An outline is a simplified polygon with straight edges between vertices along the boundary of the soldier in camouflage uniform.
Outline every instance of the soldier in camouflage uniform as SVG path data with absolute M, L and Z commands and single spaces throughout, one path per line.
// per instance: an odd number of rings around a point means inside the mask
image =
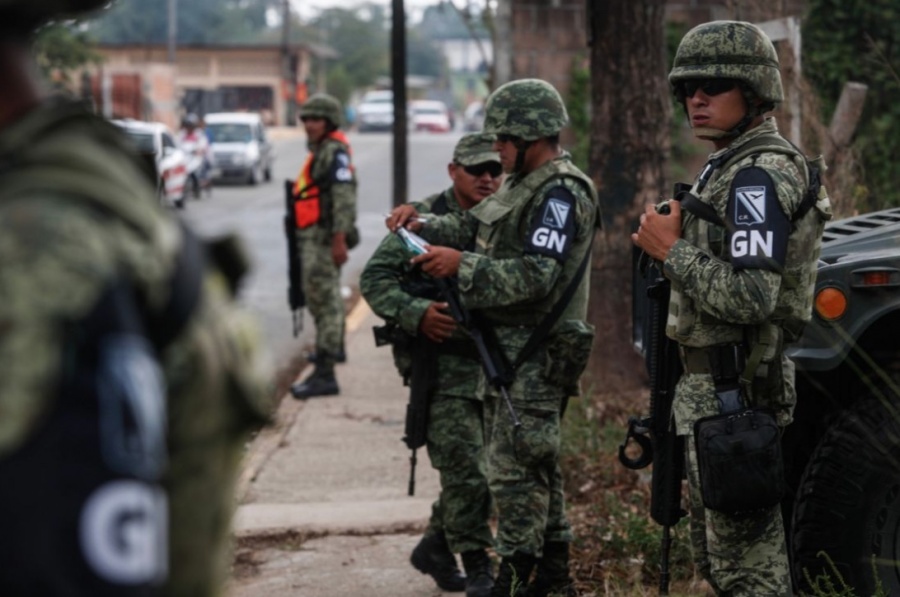
M 230 563 L 228 545 L 236 473 L 248 431 L 267 417 L 268 406 L 263 404 L 265 371 L 259 365 L 254 324 L 235 306 L 234 293 L 245 263 L 237 245 L 223 240 L 206 246 L 158 204 L 149 168 L 118 129 L 69 101 L 42 98 L 30 53 L 28 33 L 49 20 L 71 18 L 107 0 L 0 0 L 0 171 L 0 449 L 0 594 L 22 596 L 147 597 L 154 596 L 207 597 L 219 594 Z
M 491 511 L 490 496 L 484 470 L 483 405 L 476 392 L 481 367 L 475 346 L 447 312 L 447 304 L 434 280 L 409 264 L 411 254 L 395 234 L 386 237 L 367 263 L 360 280 L 360 291 L 376 313 L 411 337 L 424 336 L 428 341 L 414 343 L 414 350 L 433 350 L 437 353 L 432 394 L 429 401 L 427 447 L 431 463 L 440 472 L 441 492 L 432 509 L 432 515 L 425 535 L 413 552 L 411 562 L 418 569 L 433 576 L 442 589 L 450 591 L 466 590 L 467 597 L 489 597 L 493 583 L 490 561 L 485 549 L 494 543 L 488 521 Z M 473 207 L 499 188 L 502 172 L 499 156 L 492 148 L 494 136 L 473 132 L 462 137 L 456 146 L 448 170 L 453 186 L 412 205 L 419 214 L 460 213 Z M 460 576 L 453 553 L 461 553 L 467 577 Z M 405 363 L 397 363 L 405 377 L 412 375 Z
M 499 517 L 495 549 L 502 559 L 492 595 L 510 597 L 514 582 L 527 583 L 536 567 L 535 579 L 526 587 L 520 586 L 515 595 L 541 596 L 573 593 L 568 569 L 569 545 L 573 538 L 565 513 L 559 457 L 560 422 L 568 397 L 578 394 L 578 380 L 589 355 L 594 328 L 586 323 L 590 246 L 600 218 L 596 193 L 591 180 L 571 163 L 569 155 L 559 147 L 558 135 L 568 119 L 561 97 L 551 85 L 539 79 L 525 79 L 504 84 L 488 98 L 484 131 L 497 135 L 496 149 L 509 176 L 496 194 L 467 212 L 430 219 L 420 233 L 430 241 L 451 246 L 476 245 L 471 252 L 436 246 L 412 260 L 435 277 L 458 276 L 459 295 L 465 307 L 479 311 L 494 329 L 503 353 L 516 366 L 514 380 L 507 390 L 522 426 L 516 428 L 499 391 L 482 380 L 480 390 L 484 398 L 489 484 Z M 386 222 L 391 230 L 403 224 L 415 229 L 413 207 L 401 205 Z M 553 323 L 549 332 L 528 355 L 520 353 L 544 320 Z M 547 319 L 558 303 L 561 311 L 555 321 Z
M 784 99 L 775 47 L 760 29 L 750 23 L 723 21 L 700 25 L 687 33 L 680 44 L 669 79 L 697 137 L 711 141 L 716 149 L 705 169 L 681 201 L 669 201 L 670 214 L 648 207 L 633 241 L 649 255 L 661 262 L 672 287 L 667 335 L 678 343 L 685 371 L 677 385 L 673 409 L 677 434 L 686 436 L 692 541 L 696 566 L 720 596 L 791 596 L 791 584 L 780 508 L 776 506 L 737 516 L 703 508 L 694 433 L 694 422 L 720 412 L 713 374 L 726 353 L 742 376 L 741 393 L 745 405 L 772 409 L 780 426 L 790 423 L 795 400 L 792 363 L 783 355 L 783 344 L 796 338 L 810 317 L 816 268 L 824 223 L 831 215 L 825 188 L 816 189 L 805 157 L 779 136 L 774 118 L 764 116 Z
M 340 291 L 341 266 L 348 260 L 348 251 L 359 241 L 356 226 L 356 177 L 351 161 L 351 151 L 347 137 L 340 131 L 342 108 L 337 99 L 325 94 L 314 94 L 301 106 L 300 117 L 306 130 L 310 152 L 301 170 L 294 188 L 299 250 L 302 270 L 302 285 L 316 328 L 315 369 L 305 380 L 292 386 L 291 391 L 295 398 L 305 399 L 310 397 L 339 394 L 339 388 L 334 375 L 334 364 L 345 359 L 343 343 L 345 319 L 344 306 Z

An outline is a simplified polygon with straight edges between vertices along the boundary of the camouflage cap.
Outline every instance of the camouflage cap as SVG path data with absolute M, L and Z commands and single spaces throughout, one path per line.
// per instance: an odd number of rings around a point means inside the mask
M 668 77 L 670 84 L 689 79 L 728 78 L 744 82 L 760 99 L 774 103 L 783 101 L 783 94 L 778 57 L 772 42 L 760 28 L 750 23 L 737 21 L 713 21 L 693 28 L 684 36 L 677 50 L 672 69 Z
M 0 0 L 0 18 L 3 22 L 2 28 L 6 31 L 10 31 L 16 28 L 27 31 L 35 28 L 42 24 L 55 19 L 73 18 L 90 11 L 96 10 L 110 3 L 114 0 Z
M 509 82 L 496 89 L 488 98 L 485 110 L 484 132 L 497 135 L 503 134 L 510 135 L 529 141 L 557 134 L 568 123 L 568 115 L 562 99 L 557 90 L 548 82 L 538 79 L 522 79 Z
M 482 133 L 469 133 L 460 138 L 454 149 L 453 156 L 453 161 L 462 165 L 473 165 L 488 162 L 500 162 L 499 153 L 493 149 L 493 144 L 496 139 L 494 135 Z
M 301 107 L 300 112 L 300 118 L 306 117 L 323 118 L 331 122 L 334 126 L 339 128 L 342 124 L 342 108 L 340 102 L 333 96 L 323 93 L 316 93 L 308 98 Z

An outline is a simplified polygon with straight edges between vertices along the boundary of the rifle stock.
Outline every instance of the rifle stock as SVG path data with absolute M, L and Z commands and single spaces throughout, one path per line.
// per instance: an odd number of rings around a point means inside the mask
M 290 180 L 285 180 L 285 213 L 283 217 L 283 226 L 287 242 L 288 264 L 288 303 L 292 312 L 293 326 L 293 336 L 297 337 L 303 327 L 302 310 L 305 306 L 305 295 L 302 285 L 302 264 L 300 258 L 294 211 L 294 182 Z

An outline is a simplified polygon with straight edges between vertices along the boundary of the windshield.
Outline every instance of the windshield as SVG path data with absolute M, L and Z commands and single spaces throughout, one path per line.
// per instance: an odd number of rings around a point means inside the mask
M 443 115 L 444 111 L 437 107 L 415 107 L 414 110 L 415 113 L 425 115 Z
M 155 153 L 154 139 L 152 134 L 148 133 L 144 133 L 132 130 L 125 130 L 126 133 L 135 144 L 139 152 L 144 153 Z
M 252 130 L 249 124 L 231 123 L 219 123 L 215 124 L 208 124 L 206 130 L 211 142 L 217 142 L 221 143 L 230 142 L 250 142 L 252 139 Z

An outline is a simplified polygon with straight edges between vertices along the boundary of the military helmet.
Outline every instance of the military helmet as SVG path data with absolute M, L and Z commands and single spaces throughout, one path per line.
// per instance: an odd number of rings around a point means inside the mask
M 113 0 L 0 0 L 0 17 L 4 22 L 4 29 L 16 27 L 22 30 L 31 30 L 42 24 L 55 19 L 63 19 L 76 17 L 84 13 L 98 9 L 110 3 Z
M 488 97 L 485 110 L 484 133 L 496 135 L 510 135 L 529 141 L 557 134 L 568 123 L 568 115 L 561 96 L 551 84 L 539 79 L 522 79 L 509 82 L 499 87 Z
M 750 23 L 735 21 L 714 21 L 694 27 L 684 37 L 678 47 L 671 72 L 668 77 L 670 84 L 674 87 L 678 82 L 691 79 L 728 78 L 743 82 L 763 101 L 775 103 L 782 102 L 784 98 L 777 54 L 771 41 L 760 28 Z
M 304 117 L 323 118 L 329 121 L 336 127 L 340 127 L 342 123 L 342 108 L 340 103 L 337 99 L 330 95 L 322 93 L 318 93 L 311 96 L 302 105 L 300 111 L 300 118 Z

